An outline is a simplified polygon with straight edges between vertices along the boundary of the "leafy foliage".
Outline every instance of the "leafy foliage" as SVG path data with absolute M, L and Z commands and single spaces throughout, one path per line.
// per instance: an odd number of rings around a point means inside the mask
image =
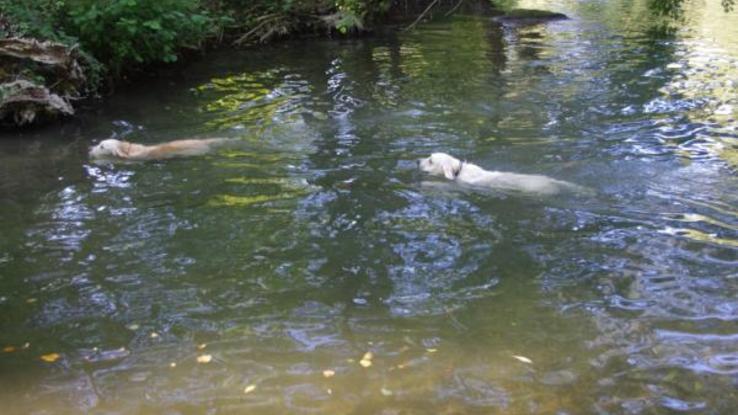
M 668 16 L 668 17 L 677 18 L 681 17 L 685 0 L 649 0 L 648 7 L 649 5 L 649 9 L 659 15 Z
M 71 42 L 73 40 L 68 37 L 55 24 L 63 14 L 64 1 L 54 0 L 36 0 L 30 1 L 0 0 L 0 37 L 23 36 L 35 37 L 47 40 Z
M 344 17 L 335 25 L 339 32 L 344 33 L 355 27 L 362 28 L 365 21 L 370 21 L 378 15 L 382 14 L 388 10 L 391 4 L 391 0 L 336 0 L 335 3 L 338 10 Z
M 0 36 L 25 36 L 56 41 L 71 45 L 78 43 L 84 51 L 106 66 L 113 75 L 120 75 L 123 69 L 158 62 L 173 62 L 182 48 L 188 47 L 197 48 L 207 38 L 217 33 L 228 20 L 225 16 L 213 17 L 199 0 L 28 0 L 24 1 L 10 0 L 0 0 Z
M 177 60 L 177 52 L 184 47 L 197 48 L 201 42 L 213 33 L 213 27 L 217 25 L 215 19 L 199 8 L 198 0 L 78 0 L 68 3 L 68 17 L 64 22 L 68 32 L 79 39 L 82 46 L 108 65 L 116 76 L 127 63 L 144 64 L 155 62 L 173 62 Z
M 678 19 L 682 17 L 685 3 L 690 0 L 649 0 L 648 5 L 650 10 L 659 15 Z M 721 0 L 721 4 L 726 13 L 734 10 L 735 0 Z
M 235 12 L 236 19 L 244 34 L 238 39 L 237 43 L 241 43 L 254 40 L 265 41 L 275 37 L 298 32 L 335 31 L 345 34 L 355 30 L 361 30 L 389 9 L 392 0 L 223 0 L 224 4 Z

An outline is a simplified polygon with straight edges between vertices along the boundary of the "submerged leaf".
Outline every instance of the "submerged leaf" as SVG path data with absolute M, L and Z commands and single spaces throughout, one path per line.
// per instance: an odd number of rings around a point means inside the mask
M 49 353 L 51 354 L 47 354 L 40 356 L 40 359 L 46 362 L 51 363 L 55 362 L 56 361 L 61 357 L 60 354 L 56 353 Z
M 372 365 L 373 353 L 371 352 L 366 352 L 363 356 L 359 363 L 362 367 L 367 368 L 371 366 Z
M 197 357 L 197 362 L 200 363 L 208 363 L 212 361 L 212 355 L 206 354 L 205 355 L 201 355 Z
M 517 355 L 513 355 L 512 357 L 524 363 L 531 364 L 534 362 L 530 359 L 524 356 Z

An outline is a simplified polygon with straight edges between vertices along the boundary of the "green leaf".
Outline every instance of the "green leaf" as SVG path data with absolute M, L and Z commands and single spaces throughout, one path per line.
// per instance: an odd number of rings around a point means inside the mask
M 150 20 L 143 23 L 143 26 L 151 29 L 155 31 L 158 31 L 162 29 L 161 25 L 159 20 Z

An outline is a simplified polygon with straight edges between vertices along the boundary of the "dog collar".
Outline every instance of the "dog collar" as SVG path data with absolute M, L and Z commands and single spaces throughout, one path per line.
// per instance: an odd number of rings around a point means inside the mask
M 459 169 L 455 172 L 454 177 L 454 179 L 458 178 L 459 174 L 460 176 L 461 171 L 466 163 L 466 161 L 462 161 Z

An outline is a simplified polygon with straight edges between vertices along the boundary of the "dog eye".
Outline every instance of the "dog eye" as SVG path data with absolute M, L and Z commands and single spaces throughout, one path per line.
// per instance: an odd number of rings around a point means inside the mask
M 429 164 L 433 164 L 432 159 L 427 160 L 429 161 Z

